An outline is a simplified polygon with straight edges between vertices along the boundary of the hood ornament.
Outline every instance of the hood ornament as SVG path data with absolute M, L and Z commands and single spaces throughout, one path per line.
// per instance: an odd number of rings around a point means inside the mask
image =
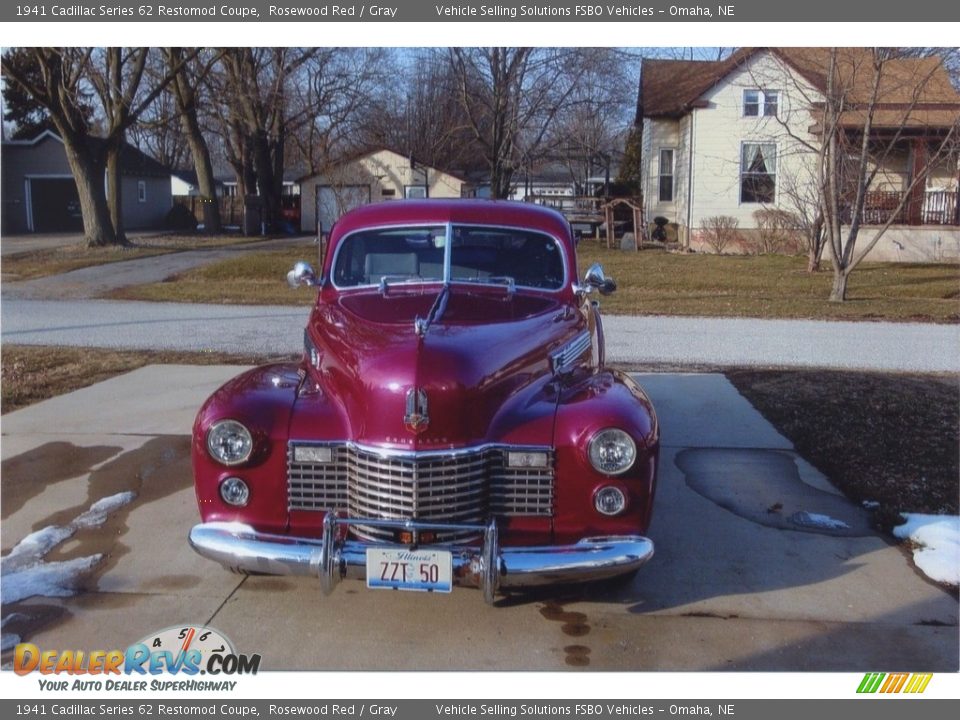
M 429 426 L 428 403 L 426 392 L 421 388 L 414 387 L 408 390 L 406 397 L 406 411 L 403 419 L 405 427 L 408 431 L 414 434 L 419 434 L 425 431 Z

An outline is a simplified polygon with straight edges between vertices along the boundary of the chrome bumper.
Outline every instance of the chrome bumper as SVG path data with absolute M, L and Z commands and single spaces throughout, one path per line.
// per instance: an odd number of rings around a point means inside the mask
M 329 514 L 324 518 L 322 539 L 300 538 L 260 533 L 245 524 L 215 522 L 199 524 L 191 529 L 189 543 L 199 554 L 232 570 L 279 575 L 314 575 L 319 577 L 322 591 L 328 595 L 343 578 L 364 580 L 366 576 L 366 549 L 373 547 L 387 547 L 391 545 L 338 539 L 338 528 L 355 524 L 424 532 L 472 529 L 483 535 L 482 546 L 442 545 L 453 554 L 453 585 L 482 589 L 486 602 L 492 603 L 498 590 L 503 589 L 600 580 L 635 571 L 653 556 L 653 541 L 640 536 L 589 537 L 571 545 L 500 548 L 496 522 L 484 526 L 471 526 L 402 521 L 336 518 Z

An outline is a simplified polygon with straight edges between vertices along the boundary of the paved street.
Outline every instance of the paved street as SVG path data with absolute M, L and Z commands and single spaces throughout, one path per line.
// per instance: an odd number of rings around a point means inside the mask
M 188 430 L 201 399 L 238 370 L 234 367 L 152 366 L 3 416 L 2 458 L 4 489 L 2 545 L 5 554 L 30 533 L 48 527 L 72 527 L 97 500 L 133 491 L 133 501 L 110 512 L 100 527 L 86 526 L 63 538 L 43 557 L 55 582 L 83 590 L 73 597 L 34 597 L 5 606 L 4 635 L 16 634 L 44 648 L 122 648 L 156 630 L 186 623 L 207 623 L 225 633 L 240 651 L 262 653 L 262 669 L 465 670 L 786 670 L 863 672 L 865 668 L 906 668 L 936 673 L 958 670 L 958 601 L 915 571 L 908 555 L 867 529 L 865 512 L 847 502 L 718 374 L 640 376 L 657 406 L 663 430 L 660 482 L 651 531 L 657 554 L 628 587 L 548 590 L 486 606 L 477 591 L 457 590 L 445 596 L 369 591 L 360 583 L 344 583 L 324 599 L 314 578 L 238 577 L 191 552 L 185 535 L 198 518 L 190 475 Z M 803 530 L 787 521 L 797 511 L 827 514 L 851 525 L 845 534 Z M 49 565 L 76 562 L 88 568 L 72 580 Z M 780 513 L 767 512 L 774 501 L 783 504 Z M 98 554 L 90 568 L 82 562 Z
M 632 364 L 666 364 L 712 366 L 762 366 L 850 368 L 889 371 L 960 372 L 960 325 L 703 318 L 608 316 L 605 320 L 608 361 Z M 92 347 L 216 351 L 271 355 L 297 353 L 302 349 L 302 331 L 309 308 L 310 290 L 300 288 L 304 306 L 241 306 L 82 300 L 68 302 L 4 297 L 2 304 L 2 343 L 88 346 Z

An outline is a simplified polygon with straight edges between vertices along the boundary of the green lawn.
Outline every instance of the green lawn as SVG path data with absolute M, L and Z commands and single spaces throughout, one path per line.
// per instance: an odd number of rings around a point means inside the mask
M 607 250 L 592 240 L 581 243 L 578 262 L 581 274 L 590 263 L 599 261 L 618 284 L 618 292 L 602 300 L 603 311 L 613 314 L 658 314 L 705 316 L 891 320 L 901 321 L 960 322 L 960 268 L 956 264 L 940 265 L 888 264 L 863 264 L 851 277 L 847 302 L 839 305 L 827 302 L 831 281 L 830 269 L 811 275 L 805 271 L 805 258 L 780 256 L 726 256 L 668 253 L 658 250 L 645 250 L 639 253 Z M 295 292 L 287 287 L 284 276 L 297 259 L 317 260 L 302 249 L 250 254 L 181 274 L 162 283 L 125 289 L 112 297 L 161 301 L 309 305 L 314 294 L 305 288 Z

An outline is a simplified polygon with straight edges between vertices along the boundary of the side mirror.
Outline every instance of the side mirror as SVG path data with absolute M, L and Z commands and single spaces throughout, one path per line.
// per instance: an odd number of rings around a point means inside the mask
M 584 285 L 588 288 L 596 288 L 603 295 L 608 295 L 615 291 L 617 287 L 613 279 L 606 276 L 602 267 L 599 263 L 594 263 L 587 271 L 584 277 Z
M 287 281 L 291 288 L 296 288 L 302 285 L 313 286 L 318 284 L 318 279 L 312 267 L 307 263 L 303 261 L 298 261 L 287 275 Z

